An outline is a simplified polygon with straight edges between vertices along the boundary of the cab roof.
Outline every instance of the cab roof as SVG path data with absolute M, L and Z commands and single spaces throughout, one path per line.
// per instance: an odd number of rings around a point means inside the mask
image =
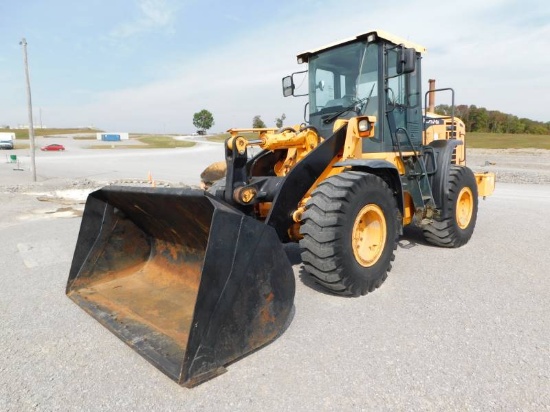
M 364 33 L 363 33 L 356 36 L 332 43 L 320 48 L 306 51 L 297 55 L 298 63 L 306 63 L 311 55 L 317 54 L 323 51 L 338 47 L 350 43 L 367 39 L 370 37 L 374 36 L 374 39 L 382 39 L 396 45 L 402 44 L 406 47 L 415 49 L 417 53 L 425 54 L 427 51 L 426 47 L 422 46 L 386 32 L 382 30 L 376 30 Z

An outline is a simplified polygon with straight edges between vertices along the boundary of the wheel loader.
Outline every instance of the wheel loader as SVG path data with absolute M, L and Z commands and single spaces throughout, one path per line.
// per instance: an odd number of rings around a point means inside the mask
M 309 84 L 303 124 L 279 129 L 232 129 L 224 144 L 226 172 L 208 190 L 169 188 L 107 186 L 88 195 L 66 290 L 68 297 L 181 386 L 192 387 L 224 372 L 228 364 L 273 340 L 283 332 L 291 318 L 296 281 L 283 244 L 298 241 L 305 271 L 320 285 L 335 294 L 358 297 L 373 291 L 383 283 L 394 259 L 397 239 L 406 225 L 421 227 L 427 241 L 441 247 L 461 247 L 471 238 L 476 221 L 479 196 L 489 196 L 494 188 L 494 174 L 472 172 L 465 164 L 464 125 L 460 119 L 423 110 L 426 100 L 441 90 L 432 88 L 423 96 L 421 90 L 421 60 L 425 48 L 381 31 L 372 31 L 328 46 L 298 54 L 298 63 L 307 65 L 307 70 L 282 78 L 283 96 L 298 95 L 296 76 L 307 76 Z M 255 131 L 255 139 L 244 135 Z

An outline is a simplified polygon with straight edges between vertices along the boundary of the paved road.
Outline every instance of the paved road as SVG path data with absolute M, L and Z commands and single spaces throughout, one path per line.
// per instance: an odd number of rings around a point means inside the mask
M 481 203 L 476 231 L 471 241 L 463 249 L 447 250 L 426 245 L 414 230 L 401 239 L 394 266 L 387 281 L 375 293 L 356 299 L 339 298 L 319 291 L 302 272 L 297 248 L 286 248 L 296 274 L 297 287 L 294 319 L 284 334 L 272 344 L 229 366 L 227 373 L 191 390 L 178 387 L 65 297 L 64 288 L 81 219 L 59 209 L 67 205 L 38 201 L 36 195 L 21 193 L 2 193 L 0 199 L 0 255 L 2 263 L 0 297 L 0 405 L 2 411 L 51 410 L 171 410 L 246 411 L 271 410 L 305 411 L 318 410 L 525 410 L 538 411 L 550 409 L 550 322 L 549 231 L 550 186 L 500 184 L 494 196 Z M 173 155 L 156 154 L 152 167 L 162 171 Z M 182 167 L 195 161 L 198 153 L 191 150 L 177 157 Z M 123 170 L 124 160 L 112 157 L 114 175 L 135 172 Z M 78 158 L 78 174 L 87 175 L 89 164 Z
M 48 152 L 36 151 L 36 169 L 39 182 L 45 182 L 59 178 L 88 179 L 99 181 L 106 181 L 116 179 L 139 179 L 146 180 L 150 172 L 154 180 L 200 184 L 199 176 L 206 166 L 214 162 L 224 159 L 224 152 L 222 143 L 200 143 L 191 148 L 161 149 L 148 150 L 134 149 L 123 149 L 126 144 L 140 144 L 134 140 L 113 143 L 90 140 L 75 140 L 71 136 L 55 138 L 36 138 L 36 148 L 53 143 L 62 143 L 66 148 L 65 152 Z M 0 167 L 0 184 L 30 182 L 32 177 L 29 173 L 31 163 L 29 150 L 20 149 L 12 151 L 4 151 L 3 155 L 16 154 L 20 161 L 20 165 L 23 171 L 14 171 L 12 167 Z M 109 149 L 93 150 L 87 149 L 91 145 L 102 145 L 106 147 L 113 146 L 117 149 Z

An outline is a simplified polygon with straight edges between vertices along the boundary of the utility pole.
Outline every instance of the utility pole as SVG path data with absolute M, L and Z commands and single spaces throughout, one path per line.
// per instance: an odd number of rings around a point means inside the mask
M 27 50 L 27 43 L 25 37 L 18 43 L 22 46 L 26 78 L 27 92 L 28 111 L 29 123 L 29 135 L 31 155 L 31 169 L 34 183 L 37 179 L 36 176 L 35 149 L 34 131 L 32 109 L 32 104 L 30 83 L 30 79 L 28 67 Z

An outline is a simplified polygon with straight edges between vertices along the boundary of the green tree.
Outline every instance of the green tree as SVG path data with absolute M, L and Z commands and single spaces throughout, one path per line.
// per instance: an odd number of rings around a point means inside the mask
M 469 109 L 469 118 L 470 128 L 467 127 L 470 131 L 475 132 L 486 132 L 490 130 L 488 130 L 489 120 L 489 116 L 486 109 L 483 107 L 478 108 L 474 105 L 471 105 Z
M 469 107 L 466 105 L 457 105 L 455 109 L 455 116 L 459 118 L 464 121 L 465 124 L 468 124 L 469 118 Z
M 441 115 L 450 116 L 451 114 L 451 108 L 450 106 L 445 104 L 440 104 L 442 105 L 437 105 L 435 108 L 435 113 Z
M 479 132 L 502 133 L 520 134 L 524 133 L 529 134 L 543 134 L 550 135 L 550 122 L 535 121 L 527 118 L 519 118 L 514 115 L 501 112 L 497 110 L 488 110 L 483 107 L 478 107 L 474 105 L 457 105 L 454 111 L 454 115 L 459 118 L 465 123 L 467 132 Z M 451 107 L 447 105 L 439 105 L 435 107 L 435 113 L 443 115 L 450 115 L 451 111 Z
M 285 113 L 283 113 L 280 118 L 276 118 L 275 121 L 276 127 L 281 128 L 283 127 L 284 121 L 286 118 L 286 117 Z
M 548 132 L 547 131 L 542 122 L 533 121 L 533 120 L 525 118 L 521 118 L 520 120 L 525 126 L 525 130 L 524 132 L 528 134 L 545 134 Z
M 204 109 L 194 114 L 193 119 L 193 124 L 197 129 L 201 131 L 205 131 L 211 128 L 214 124 L 214 119 L 212 113 L 205 109 Z
M 252 127 L 255 128 L 266 128 L 266 126 L 262 119 L 261 119 L 260 115 L 257 115 L 253 117 L 253 122 Z
M 506 128 L 508 119 L 508 115 L 505 114 L 499 111 L 495 111 L 491 110 L 492 111 L 488 111 L 488 128 L 491 133 L 502 133 L 506 132 Z
M 508 133 L 519 134 L 524 133 L 525 127 L 525 126 L 520 120 L 517 116 L 509 115 L 507 124 L 506 128 L 506 132 Z

